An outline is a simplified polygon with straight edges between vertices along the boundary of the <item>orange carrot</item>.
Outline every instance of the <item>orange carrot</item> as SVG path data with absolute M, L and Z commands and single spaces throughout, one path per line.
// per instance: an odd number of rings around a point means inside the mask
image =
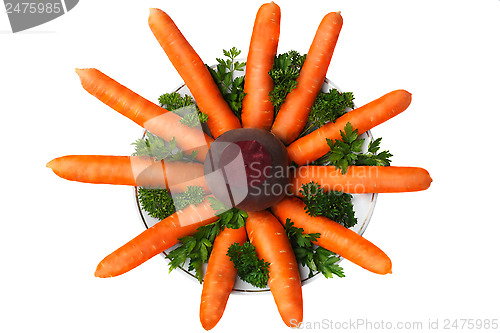
M 272 211 L 284 226 L 288 217 L 293 222 L 295 227 L 304 229 L 304 233 L 320 233 L 320 236 L 315 243 L 318 245 L 338 254 L 348 260 L 374 273 L 383 274 L 391 273 L 392 265 L 391 261 L 387 255 L 375 245 L 353 231 L 325 217 L 321 216 L 313 217 L 307 214 L 305 210 L 305 205 L 299 198 L 293 197 L 287 197 L 280 202 L 272 207 Z
M 249 239 L 251 243 L 255 248 L 259 258 L 270 263 L 268 284 L 282 319 L 287 326 L 302 322 L 303 316 L 303 305 L 301 283 L 297 262 L 292 248 L 284 229 L 273 215 L 265 210 L 260 212 L 248 212 L 248 217 L 246 221 L 246 228 Z
M 229 130 L 242 127 L 239 121 L 225 101 L 210 73 L 203 62 L 172 20 L 166 13 L 158 9 L 150 9 L 149 21 L 149 25 L 153 33 L 175 68 L 186 84 L 195 99 L 200 110 L 208 115 L 208 120 L 207 124 L 213 136 L 216 137 Z
M 202 132 L 200 128 L 190 128 L 180 123 L 181 118 L 177 115 L 151 102 L 132 91 L 96 69 L 90 68 L 88 69 L 76 69 L 76 73 L 79 75 L 83 88 L 88 92 L 113 109 L 136 123 L 150 132 L 168 141 L 174 138 L 181 149 L 185 150 L 189 154 L 197 149 L 198 152 L 196 158 L 203 162 L 209 147 L 213 139 Z
M 339 36 L 343 21 L 340 12 L 333 12 L 326 15 L 321 22 L 312 43 L 297 80 L 297 87 L 288 94 L 277 115 L 271 131 L 286 144 L 290 143 L 298 137 L 305 125 L 308 117 L 317 95 L 321 89 Z
M 233 229 L 225 227 L 215 239 L 204 278 L 200 307 L 200 320 L 202 325 L 205 330 L 210 330 L 217 324 L 222 316 L 226 306 L 227 301 L 234 285 L 237 272 L 227 253 L 230 246 L 235 242 L 241 244 L 247 240 L 247 236 L 245 228 Z
M 241 117 L 243 127 L 259 128 L 269 130 L 273 122 L 274 116 L 274 107 L 269 98 L 269 94 L 273 89 L 274 85 L 269 73 L 273 66 L 274 58 L 277 52 L 280 30 L 280 17 L 281 15 L 279 6 L 272 2 L 261 5 L 259 9 L 255 20 L 247 58 L 244 89 L 245 95 L 242 104 L 242 112 Z
M 103 278 L 117 276 L 127 272 L 143 263 L 159 253 L 168 249 L 177 243 L 178 239 L 195 233 L 197 228 L 215 221 L 218 219 L 208 200 L 207 199 L 199 205 L 191 205 L 173 214 L 159 222 L 152 227 L 147 229 L 124 245 L 119 248 L 107 256 L 99 263 L 95 272 L 95 276 Z
M 296 174 L 292 181 L 291 193 L 298 195 L 302 185 L 311 182 L 317 183 L 324 189 L 328 191 L 341 191 L 347 193 L 387 193 L 419 191 L 427 189 L 430 185 L 432 180 L 429 174 L 425 169 L 417 167 L 375 166 L 350 166 L 345 174 L 334 166 L 304 166 L 297 169 Z
M 198 163 L 175 161 L 174 162 L 156 161 L 151 158 L 132 156 L 81 155 L 70 155 L 56 158 L 49 162 L 46 166 L 53 170 L 55 174 L 62 178 L 69 180 L 87 183 L 138 186 L 161 188 L 167 188 L 172 192 L 180 192 L 185 191 L 187 186 L 201 186 L 208 194 L 209 190 L 204 177 L 203 164 Z
M 348 122 L 361 134 L 397 115 L 407 109 L 411 101 L 411 94 L 404 90 L 395 90 L 363 106 L 353 110 L 343 115 L 334 122 L 328 123 L 309 134 L 300 138 L 291 144 L 287 148 L 290 159 L 299 165 L 303 165 L 307 163 L 315 160 L 327 153 L 330 150 L 325 138 L 333 140 L 337 139 L 341 139 L 340 133 Z

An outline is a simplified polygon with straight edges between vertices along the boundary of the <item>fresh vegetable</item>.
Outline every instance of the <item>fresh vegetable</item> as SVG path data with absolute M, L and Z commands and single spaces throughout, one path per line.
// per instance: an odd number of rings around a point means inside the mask
M 196 150 L 187 155 L 178 147 L 174 137 L 170 141 L 166 141 L 148 132 L 146 132 L 144 137 L 135 141 L 132 145 L 135 145 L 135 152 L 131 155 L 136 156 L 146 156 L 153 157 L 157 161 L 163 160 L 166 161 L 195 161 L 198 151 Z
M 357 129 L 353 129 L 352 125 L 348 122 L 341 133 L 341 140 L 337 139 L 333 143 L 333 140 L 327 138 L 327 143 L 331 150 L 314 164 L 325 164 L 325 162 L 338 168 L 345 174 L 350 165 L 389 166 L 392 155 L 388 150 L 379 153 L 381 138 L 379 138 L 370 142 L 366 153 L 362 153 L 362 145 L 365 139 L 359 138 Z
M 273 80 L 268 72 L 273 68 L 274 57 L 276 56 L 280 32 L 280 22 L 281 14 L 279 6 L 272 2 L 261 5 L 256 16 L 249 48 L 246 67 L 243 105 L 241 118 L 243 127 L 258 128 L 268 130 L 271 128 L 274 118 L 274 107 L 269 98 L 269 94 L 273 89 Z
M 286 193 L 286 188 L 289 182 L 287 151 L 282 142 L 268 131 L 255 128 L 242 128 L 225 133 L 216 139 L 209 150 L 204 168 L 207 179 L 207 184 L 213 194 L 227 205 L 231 205 L 247 211 L 258 211 L 268 208 L 275 202 L 279 201 Z
M 138 199 L 141 206 L 151 216 L 160 220 L 172 215 L 175 211 L 184 209 L 186 207 L 192 204 L 197 205 L 204 201 L 206 193 L 200 186 L 187 186 L 186 190 L 183 192 L 173 194 L 164 189 L 145 188 L 139 187 L 137 190 Z
M 177 115 L 167 111 L 163 108 L 145 99 L 96 69 L 91 68 L 89 69 L 76 69 L 76 73 L 79 75 L 83 88 L 88 92 L 113 109 L 136 123 L 150 132 L 168 141 L 175 138 L 180 148 L 188 154 L 198 151 L 196 158 L 201 161 L 204 161 L 208 147 L 214 139 L 194 128 L 190 128 L 184 125 L 180 122 L 181 118 Z
M 244 226 L 247 213 L 236 208 L 229 208 L 213 197 L 209 195 L 208 200 L 212 209 L 218 217 L 216 221 L 207 225 L 200 226 L 193 235 L 188 235 L 179 239 L 181 245 L 168 253 L 167 257 L 170 261 L 169 265 L 171 271 L 176 268 L 183 266 L 187 260 L 189 260 L 188 271 L 195 271 L 195 275 L 202 284 L 203 277 L 202 264 L 206 263 L 211 252 L 214 241 L 219 232 L 227 228 L 238 229 Z
M 320 23 L 297 80 L 297 88 L 291 91 L 286 98 L 277 115 L 271 130 L 273 134 L 277 136 L 287 145 L 297 138 L 302 131 L 308 118 L 310 110 L 318 94 L 322 87 L 342 25 L 342 18 L 339 12 L 333 12 L 326 15 Z
M 298 51 L 292 50 L 285 53 L 277 55 L 274 60 L 273 66 L 269 73 L 269 74 L 273 80 L 273 89 L 269 94 L 269 98 L 274 107 L 274 114 L 276 115 L 285 101 L 286 97 L 291 91 L 297 87 L 297 79 L 306 57 L 306 55 L 301 55 Z
M 208 119 L 207 123 L 212 135 L 216 137 L 229 130 L 241 127 L 239 120 L 233 113 L 222 96 L 210 73 L 196 52 L 184 37 L 170 17 L 164 12 L 158 9 L 150 9 L 149 21 L 149 25 L 153 33 L 161 46 L 189 89 L 196 101 L 200 111 L 208 115 Z
M 246 63 L 235 60 L 242 52 L 234 47 L 228 50 L 223 50 L 223 54 L 227 59 L 216 58 L 218 64 L 213 68 L 207 65 L 207 67 L 219 89 L 224 99 L 234 114 L 240 119 L 242 110 L 242 102 L 245 95 L 244 93 L 245 75 L 236 76 L 236 72 L 243 72 Z
M 310 182 L 301 186 L 299 193 L 305 203 L 306 211 L 310 216 L 324 216 L 335 221 L 340 224 L 348 228 L 352 227 L 357 223 L 352 202 L 352 195 L 337 191 L 326 191 L 316 183 Z
M 226 228 L 217 235 L 213 243 L 213 248 L 208 263 L 204 279 L 200 305 L 200 320 L 202 325 L 205 330 L 210 330 L 216 325 L 222 316 L 234 284 L 237 272 L 227 253 L 231 244 L 241 244 L 245 242 L 247 238 L 245 227 L 243 226 L 237 229 Z
M 312 233 L 306 234 L 302 228 L 295 227 L 293 222 L 287 218 L 284 227 L 293 249 L 298 263 L 303 266 L 307 266 L 309 270 L 309 277 L 313 276 L 315 272 L 321 272 L 326 278 L 330 278 L 334 275 L 341 277 L 345 276 L 342 268 L 337 263 L 340 259 L 335 253 L 318 246 L 314 247 L 312 242 L 316 242 L 320 235 L 319 233 Z
M 350 261 L 372 272 L 379 274 L 384 274 L 391 273 L 392 265 L 391 261 L 387 255 L 375 245 L 353 231 L 325 217 L 321 216 L 313 217 L 306 213 L 305 209 L 305 205 L 299 198 L 293 197 L 287 197 L 271 208 L 274 214 L 282 224 L 286 224 L 286 220 L 289 219 L 294 222 L 295 226 L 303 229 L 305 233 L 320 233 L 319 238 L 314 243 L 341 256 Z
M 183 118 L 179 121 L 183 124 L 189 127 L 195 127 L 207 122 L 208 118 L 207 114 L 201 112 L 197 106 L 196 107 L 195 101 L 190 95 L 186 95 L 182 96 L 177 92 L 172 93 L 165 93 L 159 97 L 159 102 L 160 106 L 164 108 L 173 112 L 182 117 Z
M 260 212 L 249 212 L 246 224 L 247 233 L 251 244 L 255 246 L 258 257 L 270 263 L 268 284 L 282 319 L 287 326 L 291 326 L 293 322 L 297 323 L 302 322 L 303 316 L 303 307 L 301 281 L 296 259 L 289 240 L 283 228 L 274 216 L 265 210 Z
M 265 288 L 267 285 L 269 277 L 269 269 L 270 263 L 258 258 L 255 247 L 249 242 L 245 242 L 241 244 L 235 243 L 230 246 L 227 252 L 227 255 L 232 263 L 237 272 L 240 279 L 258 288 Z
M 299 168 L 296 175 L 292 181 L 291 192 L 296 195 L 300 195 L 300 190 L 304 184 L 312 182 L 318 183 L 325 191 L 341 191 L 347 193 L 387 193 L 419 191 L 427 189 L 430 185 L 432 180 L 429 174 L 425 169 L 417 167 L 375 166 L 350 166 L 345 174 L 334 166 L 304 166 Z
M 154 256 L 168 249 L 177 243 L 178 239 L 195 233 L 196 229 L 201 226 L 211 223 L 218 219 L 207 198 L 200 205 L 191 205 L 182 210 L 178 211 L 147 229 L 131 240 L 107 256 L 99 263 L 95 272 L 95 276 L 104 278 L 117 276 L 127 272 L 140 265 Z
M 296 140 L 287 147 L 289 158 L 298 165 L 303 165 L 314 161 L 327 153 L 330 148 L 326 140 L 327 138 L 331 140 L 340 139 L 340 133 L 348 122 L 361 134 L 395 116 L 407 109 L 411 101 L 411 94 L 404 90 L 395 90 L 365 105 L 343 115 L 334 122 L 328 123 L 307 135 Z
M 306 133 L 313 129 L 318 128 L 329 122 L 334 122 L 341 116 L 348 112 L 349 109 L 354 107 L 354 96 L 352 92 L 341 92 L 334 88 L 332 88 L 326 93 L 320 91 L 317 96 L 315 102 L 311 108 L 306 127 L 303 129 L 303 133 Z
M 162 189 L 145 188 L 139 187 L 137 190 L 137 196 L 140 206 L 152 217 L 161 220 L 175 213 L 176 209 L 173 199 L 170 192 L 168 190 Z
M 204 179 L 203 165 L 199 163 L 185 162 L 178 161 L 174 162 L 156 161 L 151 158 L 128 156 L 86 155 L 69 155 L 54 159 L 46 164 L 60 177 L 69 180 L 88 183 L 138 186 L 142 186 L 160 188 L 167 188 L 172 192 L 180 192 L 185 190 L 187 186 L 201 186 L 205 191 L 209 191 Z

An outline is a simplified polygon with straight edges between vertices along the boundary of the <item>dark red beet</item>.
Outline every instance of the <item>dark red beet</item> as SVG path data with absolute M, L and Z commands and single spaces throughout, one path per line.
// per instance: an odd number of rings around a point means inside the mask
M 205 162 L 204 168 L 207 185 L 215 196 L 226 205 L 235 207 L 248 211 L 257 211 L 265 209 L 282 199 L 285 194 L 289 182 L 287 152 L 282 142 L 269 132 L 264 130 L 247 128 L 230 130 L 217 138 L 211 146 Z

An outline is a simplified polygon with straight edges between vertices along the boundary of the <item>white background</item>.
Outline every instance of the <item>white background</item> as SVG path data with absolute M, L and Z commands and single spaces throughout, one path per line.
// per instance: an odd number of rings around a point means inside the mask
M 0 235 L 0 332 L 149 332 L 202 331 L 198 316 L 201 286 L 181 272 L 168 273 L 168 264 L 158 256 L 119 278 L 99 279 L 92 276 L 97 263 L 106 255 L 142 231 L 131 188 L 70 182 L 57 177 L 44 165 L 53 158 L 69 154 L 131 154 L 131 144 L 141 133 L 141 129 L 82 90 L 74 67 L 95 67 L 152 101 L 182 82 L 150 31 L 147 23 L 148 7 L 158 7 L 168 12 L 205 62 L 213 64 L 224 48 L 237 47 L 246 55 L 258 1 L 183 1 L 81 1 L 73 10 L 58 19 L 25 32 L 12 35 L 5 12 L 0 13 L 0 81 L 2 204 Z M 426 192 L 380 195 L 372 221 L 364 236 L 382 248 L 393 260 L 393 275 L 380 277 L 343 260 L 346 278 L 328 280 L 322 277 L 303 287 L 304 320 L 310 323 L 324 319 L 342 323 L 362 318 L 374 322 L 422 321 L 425 329 L 429 320 L 465 318 L 500 319 L 499 255 L 498 170 L 497 126 L 500 112 L 500 0 L 465 1 L 310 1 L 301 2 L 281 1 L 282 23 L 279 52 L 295 49 L 306 53 L 321 18 L 330 11 L 341 11 L 345 22 L 327 76 L 344 90 L 354 92 L 358 106 L 400 87 L 414 93 L 410 109 L 371 131 L 394 154 L 393 164 L 426 167 L 435 181 Z M 224 316 L 213 332 L 289 331 L 280 318 L 271 295 L 231 295 Z

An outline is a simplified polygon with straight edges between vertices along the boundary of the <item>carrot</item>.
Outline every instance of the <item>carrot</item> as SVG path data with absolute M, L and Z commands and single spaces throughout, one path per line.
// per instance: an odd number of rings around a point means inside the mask
M 224 228 L 215 239 L 204 278 L 200 307 L 200 320 L 202 325 L 205 330 L 210 330 L 218 323 L 224 312 L 228 298 L 230 294 L 234 284 L 237 272 L 227 253 L 230 246 L 235 242 L 241 244 L 245 242 L 247 238 L 245 227 L 237 229 L 226 228 Z
M 67 155 L 69 156 L 58 157 L 47 163 L 47 167 L 51 168 L 55 174 L 62 178 L 73 181 L 97 184 L 107 184 L 167 188 L 172 192 L 180 192 L 185 191 L 187 186 L 201 186 L 207 193 L 209 191 L 204 178 L 203 164 L 177 161 L 171 162 L 159 161 L 155 161 L 151 158 L 132 156 L 80 155 Z
M 258 128 L 268 130 L 270 129 L 274 118 L 274 107 L 269 98 L 269 94 L 273 89 L 274 85 L 269 73 L 273 66 L 274 58 L 277 52 L 280 30 L 280 7 L 273 2 L 261 5 L 257 13 L 250 43 L 246 66 L 244 93 L 246 94 L 242 102 L 242 112 L 241 117 L 243 127 Z
M 178 239 L 195 233 L 197 228 L 215 221 L 218 219 L 208 200 L 206 198 L 205 201 L 198 205 L 191 205 L 169 216 L 156 224 L 152 227 L 147 229 L 131 240 L 107 256 L 99 263 L 95 272 L 95 276 L 103 278 L 117 276 L 127 272 L 143 263 L 159 253 L 168 249 L 177 243 Z
M 299 198 L 293 197 L 287 197 L 272 207 L 272 212 L 284 226 L 288 217 L 293 222 L 295 227 L 304 229 L 304 233 L 320 233 L 320 236 L 315 243 L 320 246 L 331 251 L 372 272 L 380 274 L 384 274 L 391 273 L 392 265 L 391 261 L 387 255 L 375 245 L 353 231 L 325 217 L 321 216 L 313 217 L 307 214 L 305 210 L 305 205 Z
M 151 102 L 132 91 L 96 69 L 90 68 L 88 69 L 76 69 L 76 72 L 79 76 L 82 85 L 85 90 L 113 109 L 136 123 L 150 132 L 168 141 L 175 137 L 175 139 L 180 148 L 184 150 L 189 154 L 197 149 L 198 151 L 196 158 L 203 162 L 209 147 L 213 139 L 204 133 L 198 128 L 190 128 L 181 124 L 179 116 Z
M 271 131 L 286 144 L 288 144 L 297 138 L 306 124 L 311 108 L 324 82 L 329 65 L 339 36 L 343 21 L 340 12 L 333 12 L 326 15 L 321 22 L 312 43 L 297 80 L 297 87 L 288 94 L 277 115 Z
M 251 243 L 256 249 L 257 254 L 259 258 L 270 263 L 268 284 L 282 319 L 287 326 L 302 322 L 303 316 L 303 305 L 301 284 L 301 280 L 297 264 L 296 258 L 288 238 L 283 228 L 274 216 L 265 210 L 260 212 L 248 212 L 248 217 L 246 221 L 246 227 L 248 236 Z
M 151 8 L 149 18 L 149 25 L 153 33 L 175 68 L 186 84 L 195 99 L 200 110 L 208 115 L 208 120 L 207 124 L 213 136 L 216 137 L 229 130 L 242 127 L 239 120 L 233 113 L 224 99 L 206 66 L 169 16 L 161 10 Z
M 311 182 L 317 183 L 323 188 L 328 191 L 341 191 L 347 193 L 387 193 L 419 191 L 427 189 L 430 185 L 432 180 L 427 170 L 417 167 L 377 166 L 350 166 L 345 174 L 334 166 L 304 166 L 297 169 L 296 176 L 292 179 L 291 193 L 298 195 L 302 185 Z
M 287 147 L 289 158 L 299 165 L 303 165 L 307 163 L 315 160 L 327 153 L 330 150 L 325 138 L 333 140 L 341 138 L 340 133 L 348 122 L 361 134 L 397 115 L 407 109 L 411 101 L 411 94 L 404 90 L 395 90 L 363 106 L 353 110 L 343 115 L 334 122 L 327 123 L 318 129 L 307 135 L 298 139 Z

